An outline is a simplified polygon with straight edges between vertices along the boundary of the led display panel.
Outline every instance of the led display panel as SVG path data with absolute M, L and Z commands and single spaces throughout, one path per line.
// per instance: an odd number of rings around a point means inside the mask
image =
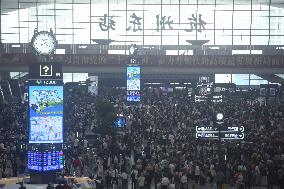
M 127 101 L 132 102 L 139 102 L 140 100 L 140 66 L 128 66 L 127 69 Z
M 63 86 L 29 86 L 29 143 L 63 143 Z
M 131 67 L 127 67 L 127 90 L 140 90 L 140 66 L 133 66 Z
M 58 170 L 63 169 L 64 163 L 64 155 L 62 151 L 46 151 L 42 152 L 36 151 L 29 151 L 28 154 L 28 169 L 30 170 L 37 171 L 41 172 L 46 171 Z

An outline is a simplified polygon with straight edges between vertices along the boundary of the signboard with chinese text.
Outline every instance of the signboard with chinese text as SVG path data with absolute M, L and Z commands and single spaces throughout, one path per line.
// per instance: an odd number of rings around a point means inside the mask
M 220 126 L 220 129 L 219 126 L 196 126 L 196 138 L 202 139 L 219 139 L 220 136 L 220 139 L 244 139 L 244 127 L 242 126 Z

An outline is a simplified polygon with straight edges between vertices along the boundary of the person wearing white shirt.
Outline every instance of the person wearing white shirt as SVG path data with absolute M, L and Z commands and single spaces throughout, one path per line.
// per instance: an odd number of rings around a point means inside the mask
M 195 171 L 195 182 L 198 183 L 199 183 L 200 175 L 201 171 L 200 173 L 200 167 L 197 165 L 196 164 Z
M 75 148 L 78 147 L 79 143 L 79 141 L 80 140 L 76 139 L 74 141 L 74 146 Z
M 128 181 L 128 176 L 126 172 L 124 170 L 121 174 L 122 184 L 122 189 L 127 189 Z
M 210 167 L 210 182 L 212 183 L 214 180 L 216 176 L 216 172 L 215 169 L 214 164 L 211 164 Z
M 187 177 L 185 173 L 183 173 L 183 174 L 180 181 L 181 183 L 181 189 L 187 189 L 188 183 L 187 184 L 188 180 Z
M 261 181 L 261 176 L 259 167 L 258 164 L 255 168 L 254 173 L 255 171 L 255 175 L 256 179 L 255 177 L 255 183 L 256 185 L 260 185 Z
M 174 182 L 171 182 L 169 186 L 169 189 L 175 189 L 176 187 Z
M 85 138 L 83 141 L 84 143 L 84 148 L 87 148 L 88 144 L 88 142 Z
M 174 174 L 175 166 L 173 163 L 170 163 L 169 166 L 169 168 L 171 172 L 171 174 Z
M 163 176 L 161 180 L 161 189 L 167 189 L 170 183 L 169 179 L 165 176 Z

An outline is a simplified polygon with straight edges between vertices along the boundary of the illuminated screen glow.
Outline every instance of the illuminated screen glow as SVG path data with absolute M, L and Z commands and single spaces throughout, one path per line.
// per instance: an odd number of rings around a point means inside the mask
M 127 91 L 127 101 L 130 101 L 139 102 L 141 99 L 140 95 L 140 91 Z
M 115 121 L 115 125 L 117 128 L 121 128 L 125 126 L 126 124 L 126 118 L 124 117 L 117 117 L 117 119 Z
M 63 86 L 29 86 L 29 143 L 63 143 Z
M 132 102 L 130 101 L 134 101 L 139 102 L 140 100 L 140 73 L 141 71 L 140 66 L 130 66 L 128 67 L 127 68 L 127 101 Z
M 140 68 L 139 66 L 136 66 L 132 67 L 127 67 L 127 90 L 140 90 Z
M 29 151 L 28 154 L 28 169 L 31 170 L 43 172 L 41 171 L 47 171 L 63 169 L 64 165 L 64 155 L 62 151 L 49 151 L 43 152 L 33 151 Z

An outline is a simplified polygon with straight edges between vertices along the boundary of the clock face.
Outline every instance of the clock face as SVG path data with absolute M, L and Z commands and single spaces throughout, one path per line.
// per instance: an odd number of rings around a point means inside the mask
M 40 31 L 42 32 L 37 33 L 33 36 L 32 41 L 31 43 L 33 47 L 38 54 L 44 55 L 48 55 L 52 53 L 55 49 L 57 43 L 55 37 L 50 32 L 44 31 Z
M 222 120 L 223 118 L 223 114 L 222 113 L 218 113 L 216 117 L 217 117 L 217 120 Z

